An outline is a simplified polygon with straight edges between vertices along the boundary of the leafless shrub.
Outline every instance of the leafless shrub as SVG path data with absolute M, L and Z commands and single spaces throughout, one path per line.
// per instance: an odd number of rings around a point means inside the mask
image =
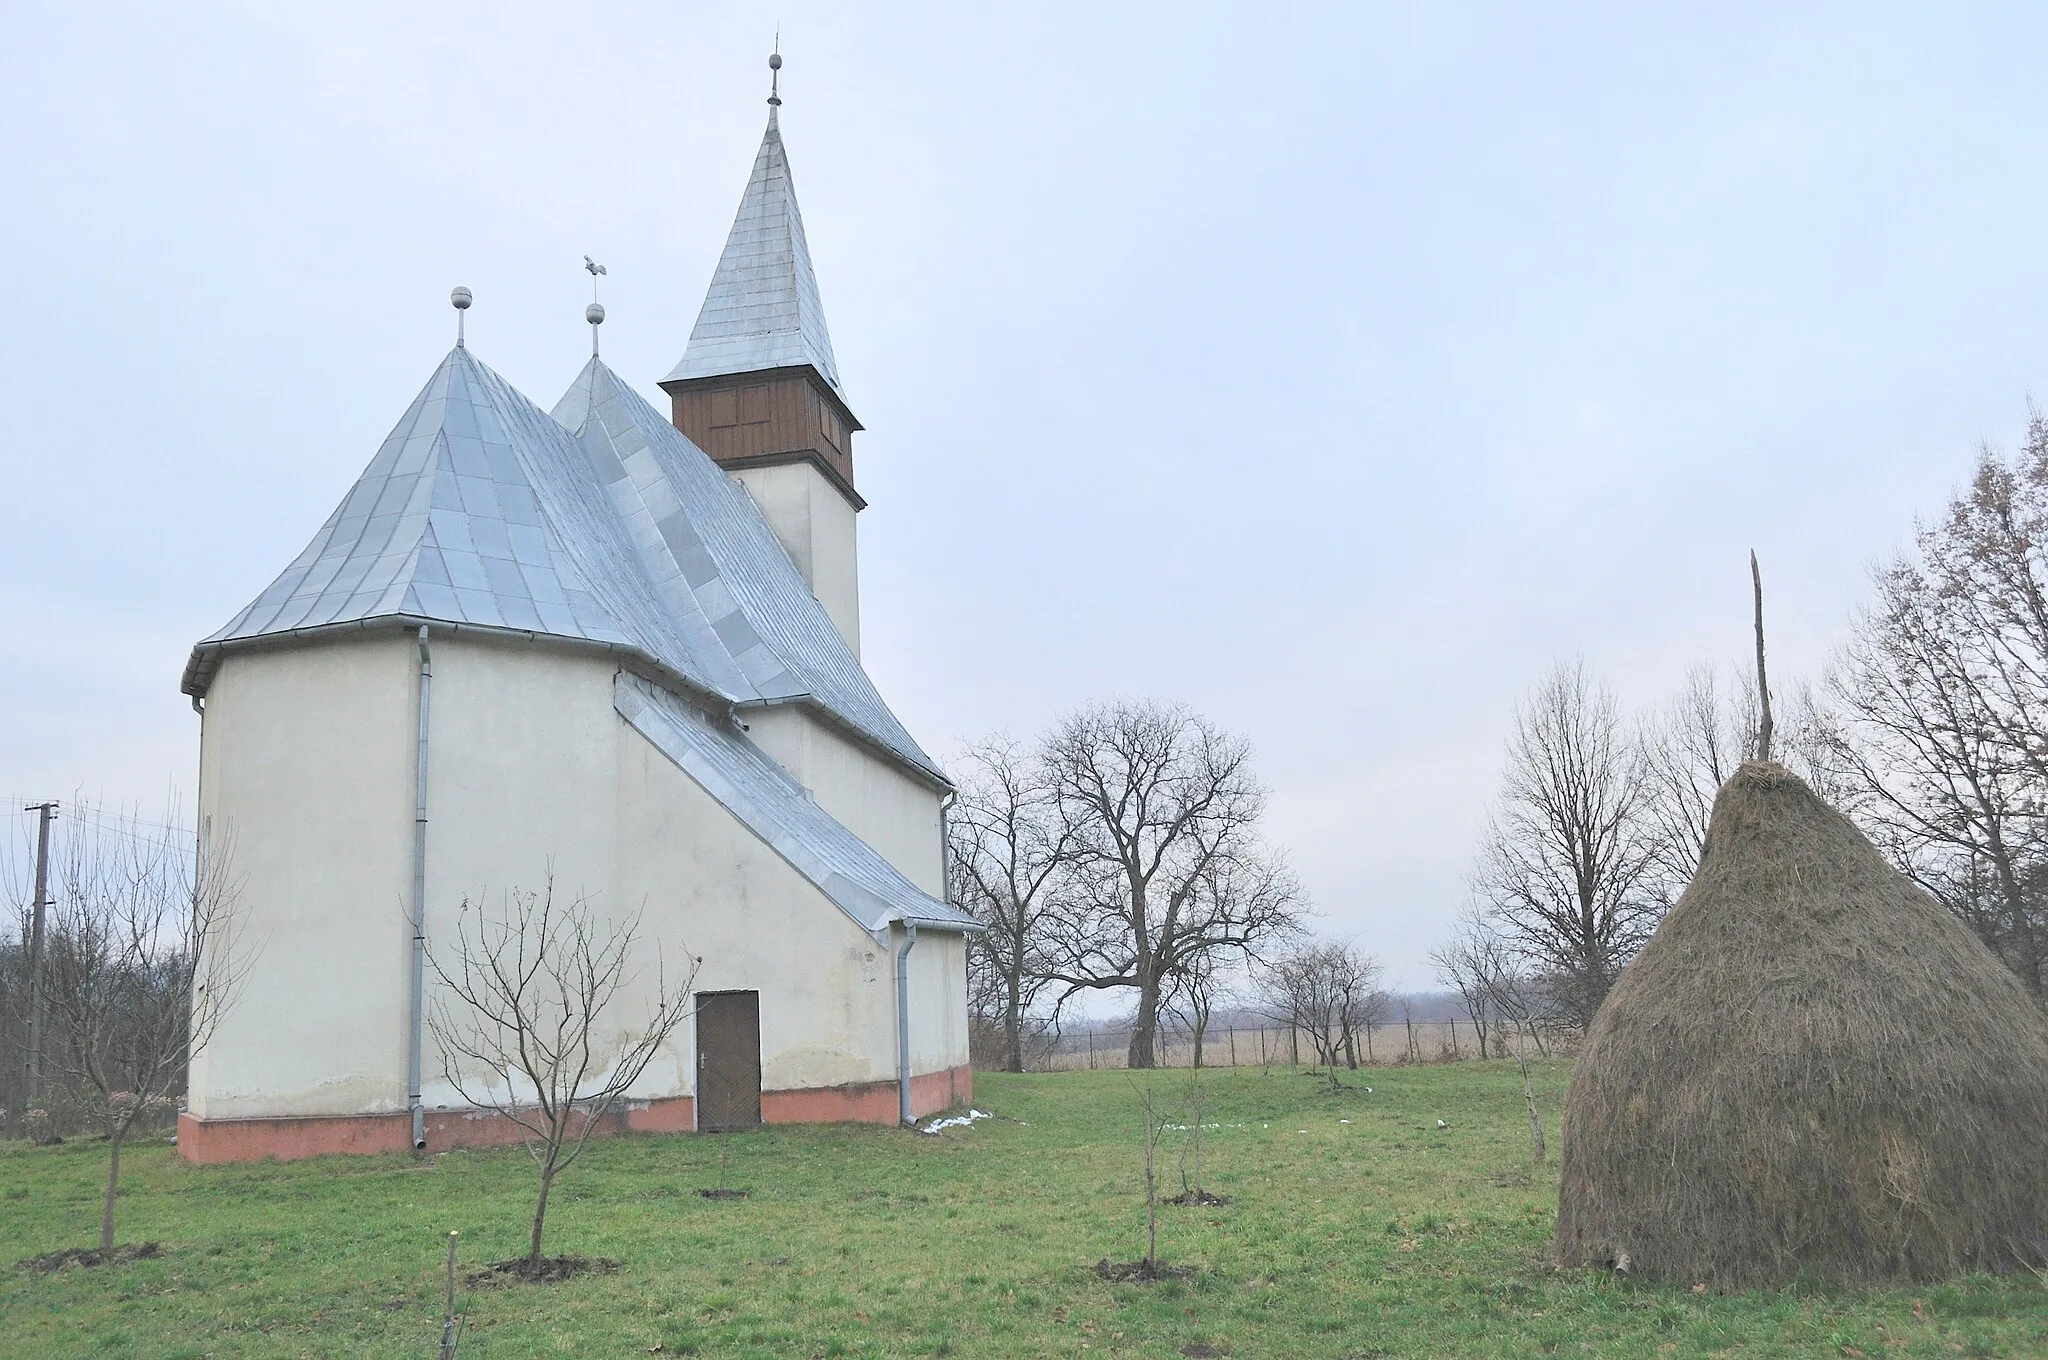
M 686 1003 L 701 960 L 690 957 L 682 980 L 670 987 L 657 949 L 653 992 L 643 1013 L 631 1019 L 618 1013 L 621 992 L 637 980 L 632 958 L 640 938 L 640 912 L 614 924 L 601 918 L 583 896 L 559 905 L 551 876 L 542 892 L 509 890 L 498 913 L 465 899 L 452 941 L 429 953 L 429 964 L 442 989 L 430 1016 L 445 1079 L 470 1106 L 492 1111 L 515 1126 L 540 1175 L 525 1269 L 530 1278 L 540 1273 L 543 1226 L 553 1183 L 581 1154 L 600 1121 L 623 1100 L 688 1014 Z
M 1340 1087 L 1339 1068 L 1357 1069 L 1361 1039 L 1368 1027 L 1386 1018 L 1392 1001 L 1378 983 L 1382 970 L 1376 959 L 1346 943 L 1326 940 L 1301 943 L 1263 962 L 1256 973 L 1265 1016 L 1308 1039 L 1317 1065 L 1323 1068 L 1333 1089 Z
M 1485 1044 L 1490 1036 L 1498 1056 L 1513 1056 L 1517 1062 L 1532 1132 L 1533 1157 L 1540 1166 L 1548 1160 L 1543 1123 L 1535 1100 L 1528 1048 L 1543 1052 L 1543 1028 L 1549 1002 L 1546 988 L 1528 975 L 1516 950 L 1495 929 L 1491 918 L 1475 909 L 1461 919 L 1450 940 L 1431 955 L 1442 978 L 1459 992 Z
M 109 1142 L 108 1172 L 102 1203 L 100 1246 L 102 1257 L 114 1249 L 116 1199 L 122 1149 L 127 1136 L 182 1089 L 189 1059 L 208 1044 L 238 993 L 253 957 L 245 945 L 232 833 L 203 825 L 196 852 L 133 815 L 85 807 L 75 809 L 54 865 L 43 987 L 54 1071 L 71 1080 Z

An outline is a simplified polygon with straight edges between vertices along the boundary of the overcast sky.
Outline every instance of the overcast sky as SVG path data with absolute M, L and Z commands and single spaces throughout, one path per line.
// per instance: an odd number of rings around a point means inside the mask
M 1746 550 L 1763 555 L 1780 681 L 1824 662 L 1882 557 L 1964 476 L 1980 440 L 2013 445 L 2048 362 L 2042 10 L 1616 6 L 1026 7 L 626 4 L 95 5 L 10 2 L 0 67 L 0 792 L 158 804 L 193 782 L 198 724 L 177 684 L 188 649 L 257 594 L 311 537 L 452 342 L 451 285 L 474 289 L 473 351 L 546 407 L 587 354 L 585 252 L 608 264 L 606 358 L 647 395 L 681 353 L 759 142 L 770 40 L 781 23 L 785 135 L 858 438 L 865 659 L 898 714 L 935 753 L 996 729 L 1028 736 L 1069 706 L 1115 693 L 1182 699 L 1256 743 L 1274 814 L 1330 932 L 1355 936 L 1409 986 L 1429 982 L 1424 955 L 1456 912 L 1514 700 L 1553 662 L 1580 652 L 1634 704 L 1661 702 L 1693 661 L 1739 662 L 1747 641 Z

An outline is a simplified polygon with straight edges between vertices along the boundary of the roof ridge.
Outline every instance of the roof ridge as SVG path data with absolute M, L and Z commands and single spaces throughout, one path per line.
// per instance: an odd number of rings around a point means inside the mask
M 760 703 L 813 702 L 857 735 L 932 778 L 944 779 L 943 773 L 898 720 L 812 592 L 749 493 L 603 362 L 593 357 L 556 410 L 567 416 L 582 413 L 581 439 L 592 425 L 603 426 L 606 439 L 634 445 L 613 477 L 632 480 L 644 515 L 658 522 L 659 534 L 637 533 L 636 539 L 656 537 L 683 567 L 683 575 L 758 690 Z

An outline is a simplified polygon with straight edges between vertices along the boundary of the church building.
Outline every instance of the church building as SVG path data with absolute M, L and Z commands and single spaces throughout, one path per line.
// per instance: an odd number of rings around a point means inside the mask
M 479 361 L 460 337 L 310 544 L 249 606 L 193 649 L 182 682 L 202 720 L 199 808 L 205 852 L 229 855 L 250 970 L 211 1040 L 194 1058 L 178 1147 L 200 1162 L 504 1142 L 503 1122 L 466 1106 L 447 1081 L 426 1019 L 438 999 L 426 953 L 449 946 L 464 902 L 499 905 L 510 890 L 579 897 L 615 921 L 640 913 L 636 991 L 621 996 L 622 1025 L 644 1014 L 658 949 L 667 967 L 701 956 L 689 1018 L 630 1093 L 621 1126 L 666 1131 L 741 1129 L 765 1122 L 909 1120 L 970 1098 L 964 941 L 974 922 L 945 901 L 947 776 L 896 719 L 861 665 L 854 433 L 862 428 L 840 383 L 772 97 L 768 124 L 732 230 L 681 359 L 659 385 L 671 403 L 666 417 L 594 354 L 548 412 Z

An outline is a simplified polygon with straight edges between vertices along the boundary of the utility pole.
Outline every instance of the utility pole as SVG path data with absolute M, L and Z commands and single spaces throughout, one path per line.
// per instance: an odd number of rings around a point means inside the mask
M 23 810 L 40 813 L 38 835 L 34 898 L 28 963 L 30 1002 L 30 1022 L 26 1069 L 26 1100 L 31 1106 L 38 1094 L 42 1040 L 43 1008 L 41 961 L 44 943 L 46 910 L 48 905 L 48 861 L 51 824 L 56 814 L 57 803 L 46 802 Z

